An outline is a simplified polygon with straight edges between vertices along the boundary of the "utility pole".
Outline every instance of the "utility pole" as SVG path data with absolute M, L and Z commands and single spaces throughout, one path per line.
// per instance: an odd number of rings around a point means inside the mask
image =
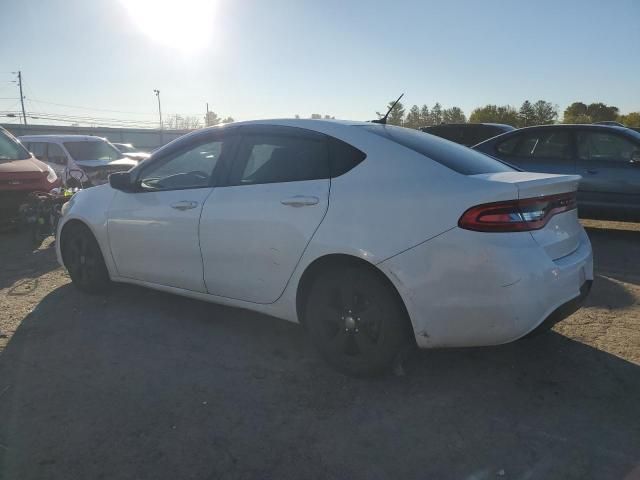
M 161 131 L 163 128 L 162 115 L 161 110 L 160 91 L 157 89 L 155 89 L 153 90 L 157 98 L 158 104 L 159 117 L 160 129 Z
M 20 97 L 22 112 L 23 122 L 26 127 L 27 123 L 27 120 L 25 110 L 24 102 L 24 98 L 22 86 L 22 80 L 21 71 L 17 72 Z
M 160 126 L 160 142 L 163 146 L 164 143 L 163 126 L 161 109 L 160 92 L 158 89 L 153 90 L 157 98 L 158 103 L 158 107 Z
M 207 101 L 206 103 L 206 110 L 205 123 L 205 127 L 208 127 L 209 117 L 209 106 Z

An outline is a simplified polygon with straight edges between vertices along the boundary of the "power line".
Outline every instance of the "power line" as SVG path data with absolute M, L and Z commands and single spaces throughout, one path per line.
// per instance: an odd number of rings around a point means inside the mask
M 117 113 L 133 114 L 146 115 L 155 115 L 154 113 L 144 112 L 136 112 L 116 110 L 96 108 L 65 104 L 58 103 L 45 101 L 32 98 L 31 97 L 31 101 L 43 104 L 59 106 L 63 107 L 80 109 L 94 111 L 99 111 Z
M 107 119 L 103 118 L 71 116 L 36 112 L 31 112 L 27 115 L 29 119 L 70 123 L 82 123 L 94 126 L 98 125 L 106 127 L 135 128 L 152 129 L 157 127 L 157 122 L 143 122 L 131 120 Z M 0 111 L 0 116 L 4 116 L 10 118 L 20 118 L 20 110 Z

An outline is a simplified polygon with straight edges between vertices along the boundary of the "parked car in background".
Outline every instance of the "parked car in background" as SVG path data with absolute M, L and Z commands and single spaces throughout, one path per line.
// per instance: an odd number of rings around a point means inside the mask
M 593 122 L 594 125 L 604 125 L 611 126 L 626 127 L 625 125 L 619 122 L 615 121 L 600 121 L 598 122 Z
M 52 168 L 35 158 L 6 130 L 0 127 L 0 224 L 5 225 L 17 219 L 19 206 L 24 203 L 29 193 L 36 191 L 48 192 L 61 185 L 60 180 Z
M 527 171 L 552 173 L 577 174 L 582 176 L 578 192 L 578 204 L 582 215 L 628 220 L 640 220 L 640 133 L 628 128 L 593 124 L 591 125 L 556 125 L 529 127 L 508 133 L 481 143 L 472 148 L 508 162 Z
M 510 131 L 514 130 L 514 127 L 505 124 L 487 123 L 476 123 L 444 124 L 420 128 L 421 131 L 444 138 L 451 141 L 467 146 L 472 146 L 485 140 Z
M 197 130 L 172 142 L 129 172 L 110 175 L 110 184 L 79 191 L 65 207 L 59 228 L 58 257 L 79 289 L 92 292 L 106 288 L 111 281 L 132 283 L 209 301 L 245 308 L 303 324 L 322 355 L 339 370 L 359 376 L 388 369 L 404 348 L 415 342 L 423 348 L 491 345 L 510 342 L 539 329 L 544 329 L 573 311 L 589 289 L 593 275 L 591 245 L 576 215 L 575 194 L 579 177 L 522 172 L 474 150 L 410 129 L 373 123 L 320 120 L 263 120 Z
M 18 137 L 24 146 L 36 157 L 54 169 L 65 185 L 72 183 L 71 178 L 81 181 L 85 187 L 106 183 L 110 173 L 126 171 L 137 165 L 137 161 L 126 157 L 115 147 L 103 138 L 94 136 L 74 135 L 31 135 Z
M 142 161 L 146 159 L 150 156 L 149 152 L 142 151 L 138 149 L 129 143 L 112 143 L 122 154 L 129 158 L 133 159 L 137 161 Z

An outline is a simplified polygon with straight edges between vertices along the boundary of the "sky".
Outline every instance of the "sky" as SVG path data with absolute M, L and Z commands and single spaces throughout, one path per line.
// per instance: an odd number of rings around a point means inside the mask
M 404 106 L 440 103 L 445 107 L 460 106 L 468 116 L 473 108 L 489 103 L 519 105 L 525 100 L 548 100 L 563 109 L 573 101 L 602 102 L 618 106 L 623 114 L 640 109 L 640 0 L 511 0 L 401 0 L 391 1 L 365 0 L 155 0 L 1 0 L 0 31 L 0 112 L 19 108 L 19 96 L 12 72 L 22 70 L 26 111 L 152 122 L 157 122 L 157 102 L 153 89 L 160 90 L 163 114 L 204 115 L 207 101 L 211 111 L 240 120 L 328 114 L 343 119 L 368 120 L 404 91 Z

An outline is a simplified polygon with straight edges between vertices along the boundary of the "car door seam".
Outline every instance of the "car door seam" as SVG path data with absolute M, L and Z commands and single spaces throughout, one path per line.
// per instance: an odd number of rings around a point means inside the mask
M 326 208 L 322 217 L 318 224 L 309 238 L 296 263 L 293 268 L 289 277 L 286 282 L 282 291 L 274 301 L 265 304 L 273 304 L 280 300 L 286 291 L 290 283 L 292 278 L 305 254 L 308 247 L 315 235 L 318 230 L 322 224 L 327 214 L 330 207 L 331 191 L 331 177 L 327 178 L 328 182 L 328 187 Z
M 204 210 L 206 203 L 217 187 L 212 186 L 210 191 L 208 195 L 203 199 L 199 214 L 197 231 L 198 245 L 200 256 L 202 268 L 202 277 L 204 289 L 207 294 L 211 294 L 209 291 L 206 281 L 205 265 L 204 258 L 201 246 L 201 221 Z

